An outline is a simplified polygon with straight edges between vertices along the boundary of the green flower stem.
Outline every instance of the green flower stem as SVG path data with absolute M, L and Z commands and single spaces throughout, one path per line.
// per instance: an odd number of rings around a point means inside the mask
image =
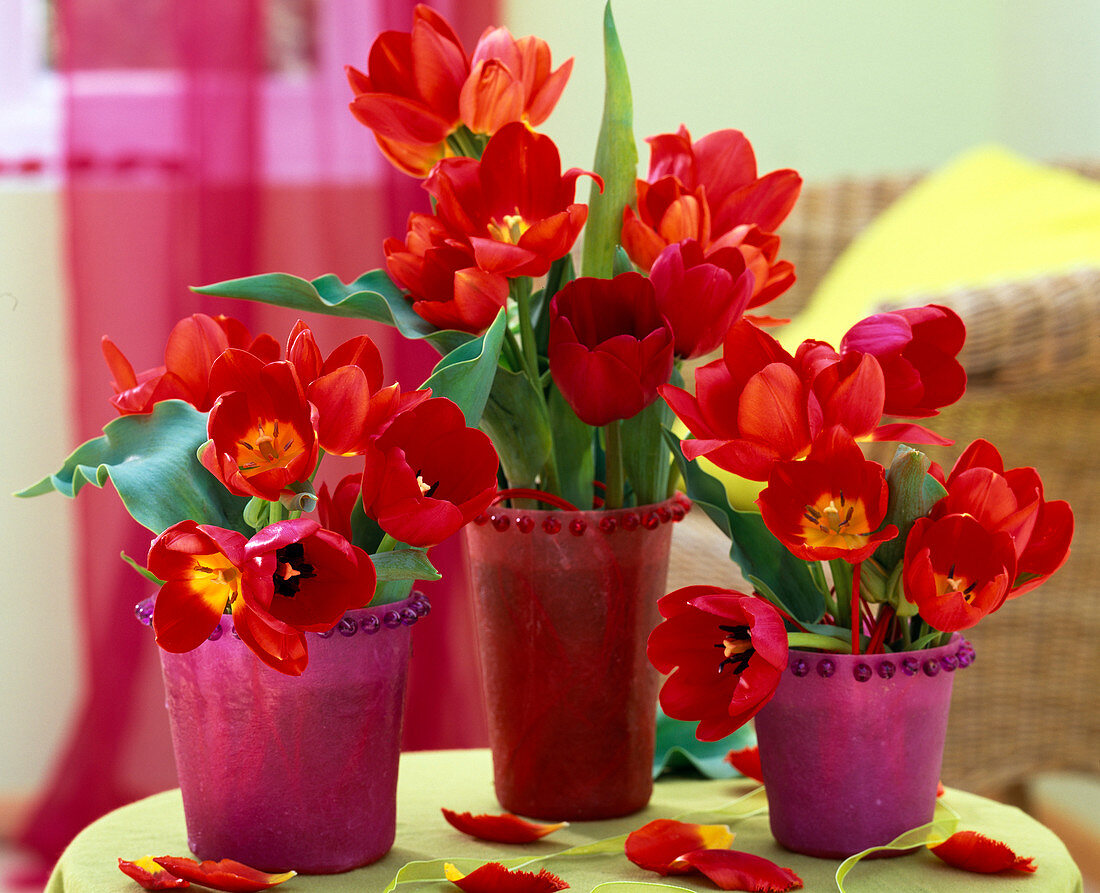
M 374 554 L 378 554 L 395 550 L 401 545 L 397 540 L 389 534 L 385 534 L 376 549 Z
M 520 350 L 516 341 L 514 333 L 506 326 L 502 346 L 504 352 L 507 356 L 512 371 L 523 371 L 525 368 Z
M 520 331 L 520 341 L 523 354 L 524 367 L 527 375 L 534 386 L 538 388 L 540 378 L 539 374 L 535 335 L 531 319 L 530 308 L 530 302 L 532 287 L 532 281 L 530 277 L 522 276 L 510 280 L 510 288 L 511 296 L 517 302 Z
M 624 483 L 624 475 L 621 433 L 621 420 L 616 420 L 604 426 L 607 486 L 605 497 L 605 509 L 616 509 L 621 507 L 623 503 Z
M 811 633 L 793 633 L 788 633 L 788 641 L 789 647 L 803 649 L 817 649 L 839 653 L 850 653 L 850 644 L 837 638 Z

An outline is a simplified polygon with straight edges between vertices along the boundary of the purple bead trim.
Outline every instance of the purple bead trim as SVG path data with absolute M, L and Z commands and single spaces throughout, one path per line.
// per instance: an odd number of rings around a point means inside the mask
M 862 659 L 851 666 L 852 678 L 861 683 L 871 681 L 875 675 L 884 680 L 893 679 L 899 668 L 905 676 L 911 677 L 921 673 L 929 677 L 936 677 L 941 671 L 950 673 L 968 667 L 975 658 L 974 649 L 968 641 L 962 640 L 954 651 L 934 657 L 920 658 L 921 652 L 912 652 L 904 654 L 864 655 Z M 820 678 L 832 678 L 836 673 L 839 663 L 830 656 L 820 656 L 812 664 L 803 657 L 792 653 L 788 662 L 788 668 L 793 675 L 800 678 L 808 676 L 812 668 Z
M 327 639 L 338 633 L 345 638 L 361 633 L 372 635 L 384 628 L 395 629 L 403 626 L 410 627 L 431 613 L 431 604 L 427 596 L 419 592 L 414 592 L 402 607 L 381 606 L 375 609 L 356 609 L 355 613 L 370 611 L 363 616 L 356 617 L 350 612 L 340 619 L 334 627 L 328 630 L 316 633 L 318 637 Z M 152 621 L 154 597 L 149 597 L 134 607 L 135 616 L 143 625 L 150 626 Z M 239 639 L 238 633 L 231 625 L 231 620 L 224 626 L 224 617 L 208 636 L 209 641 L 217 641 L 228 631 L 235 639 Z M 376 611 L 383 612 L 380 616 Z

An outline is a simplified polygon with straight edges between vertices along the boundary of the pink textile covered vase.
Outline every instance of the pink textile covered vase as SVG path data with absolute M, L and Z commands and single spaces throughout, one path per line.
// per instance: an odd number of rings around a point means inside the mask
M 267 872 L 337 873 L 374 862 L 390 850 L 395 836 L 397 775 L 412 624 L 430 611 L 428 600 L 416 592 L 402 602 L 347 611 L 332 631 L 308 634 L 309 663 L 301 677 L 281 674 L 264 665 L 232 631 L 232 617 L 224 616 L 207 641 L 186 654 L 159 650 L 190 849 L 201 859 L 231 858 Z M 137 607 L 138 617 L 147 623 L 153 609 L 150 599 Z
M 497 798 L 507 811 L 552 820 L 593 820 L 627 815 L 644 807 L 651 796 L 658 676 L 646 657 L 646 639 L 658 621 L 657 600 L 664 594 L 673 521 L 681 520 L 689 504 L 680 495 L 657 505 L 610 511 L 548 511 L 492 507 L 466 529 Z
M 932 820 L 940 776 L 954 672 L 970 664 L 975 656 L 970 644 L 956 635 L 949 644 L 926 650 L 868 655 L 830 654 L 790 649 L 788 664 L 772 700 L 756 715 L 755 722 L 772 833 L 778 843 L 789 850 L 817 857 L 843 858 L 881 844 Z

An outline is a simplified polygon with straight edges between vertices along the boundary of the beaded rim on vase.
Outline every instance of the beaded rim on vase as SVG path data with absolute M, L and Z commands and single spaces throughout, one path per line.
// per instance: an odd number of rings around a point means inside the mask
M 813 675 L 824 679 L 843 678 L 842 666 L 849 666 L 852 677 L 858 682 L 865 683 L 877 677 L 887 681 L 899 673 L 911 677 L 921 673 L 932 678 L 942 671 L 950 673 L 967 667 L 975 660 L 975 649 L 966 639 L 924 651 L 916 651 L 867 655 L 835 655 L 801 651 L 793 649 L 789 652 L 787 670 L 798 679 Z
M 324 638 L 329 638 L 336 634 L 347 637 L 360 633 L 373 635 L 384 629 L 396 629 L 403 626 L 410 627 L 431 612 L 430 600 L 423 592 L 414 591 L 410 596 L 399 602 L 350 610 L 329 630 L 311 634 Z M 233 626 L 231 614 L 224 614 L 208 637 L 209 641 L 215 641 L 228 633 L 239 640 L 239 636 Z M 137 604 L 134 609 L 136 618 L 145 626 L 151 626 L 155 596 L 150 596 Z
M 591 530 L 607 535 L 620 531 L 631 532 L 640 529 L 653 530 L 666 523 L 677 523 L 683 519 L 691 507 L 690 501 L 684 494 L 678 493 L 669 499 L 657 504 L 612 510 L 519 509 L 494 506 L 474 517 L 473 523 L 482 527 L 488 525 L 502 533 L 513 527 L 521 533 L 528 534 L 538 529 L 550 536 L 565 531 L 579 538 Z

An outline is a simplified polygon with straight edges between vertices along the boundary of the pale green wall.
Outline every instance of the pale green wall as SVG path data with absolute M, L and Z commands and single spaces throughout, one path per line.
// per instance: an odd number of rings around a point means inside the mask
M 869 172 L 897 172 L 933 167 L 971 145 L 994 140 L 1039 158 L 1100 156 L 1100 3 L 1095 0 L 918 0 L 859 0 L 852 2 L 709 0 L 616 0 L 613 7 L 634 88 L 637 138 L 687 125 L 695 137 L 726 126 L 743 130 L 753 142 L 762 170 L 793 166 L 811 180 Z M 534 33 L 549 42 L 556 61 L 576 56 L 574 74 L 562 102 L 543 129 L 558 141 L 567 164 L 590 165 L 602 103 L 602 0 L 505 0 L 504 18 L 516 36 Z M 649 156 L 640 142 L 643 171 Z

